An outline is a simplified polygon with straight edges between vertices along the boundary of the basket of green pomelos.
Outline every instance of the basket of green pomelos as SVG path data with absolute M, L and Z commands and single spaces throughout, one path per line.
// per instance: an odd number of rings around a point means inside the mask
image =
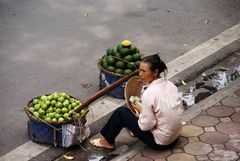
M 140 53 L 140 50 L 128 40 L 125 40 L 115 48 L 111 48 L 107 49 L 106 54 L 100 58 L 99 63 L 98 61 L 98 66 L 100 70 L 100 77 L 99 75 L 100 83 L 100 89 L 104 88 L 106 87 L 125 76 L 126 76 L 138 69 L 141 60 L 144 55 Z M 116 98 L 124 99 L 124 84 L 122 84 L 122 85 L 116 88 L 109 92 L 109 94 Z

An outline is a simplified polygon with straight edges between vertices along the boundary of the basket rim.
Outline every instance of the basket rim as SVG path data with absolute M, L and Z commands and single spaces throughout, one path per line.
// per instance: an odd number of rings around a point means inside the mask
M 123 77 L 127 75 L 125 75 L 112 72 L 109 71 L 104 68 L 103 67 L 101 63 L 101 57 L 98 62 L 98 67 L 99 65 L 100 69 L 109 74 L 116 76 Z
M 102 58 L 99 58 L 98 63 L 98 67 L 99 65 L 100 69 L 109 74 L 116 76 L 123 77 L 127 76 L 128 75 L 120 74 L 112 72 L 109 71 L 104 68 L 101 63 Z M 133 72 L 139 69 L 136 69 L 131 72 Z

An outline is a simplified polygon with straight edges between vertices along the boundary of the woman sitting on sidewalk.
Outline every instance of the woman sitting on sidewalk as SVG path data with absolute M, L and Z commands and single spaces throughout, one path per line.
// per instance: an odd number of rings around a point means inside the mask
M 146 144 L 151 147 L 159 149 L 167 146 L 174 142 L 179 136 L 182 128 L 180 115 L 181 113 L 180 100 L 178 94 L 178 90 L 176 86 L 165 78 L 160 77 L 160 73 L 164 72 L 164 77 L 166 72 L 167 68 L 164 62 L 160 59 L 159 55 L 156 54 L 151 56 L 146 57 L 141 61 L 139 69 L 139 75 L 142 82 L 147 86 L 144 86 L 141 98 L 132 105 L 138 115 L 138 118 L 133 114 L 129 108 L 122 106 L 115 110 L 105 126 L 102 128 L 101 132 L 102 138 L 99 138 L 90 140 L 91 144 L 97 147 L 112 149 L 116 148 L 115 147 L 115 139 L 124 127 L 128 128 L 133 134 Z

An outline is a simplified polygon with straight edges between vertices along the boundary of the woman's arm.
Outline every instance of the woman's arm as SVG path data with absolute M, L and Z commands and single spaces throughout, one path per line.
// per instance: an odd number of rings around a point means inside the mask
M 155 101 L 154 100 L 155 97 L 151 96 L 153 95 L 145 95 L 140 102 L 140 100 L 133 105 L 135 107 L 133 107 L 139 114 L 139 118 L 138 123 L 141 129 L 141 130 L 145 131 L 152 130 L 156 124 L 156 120 L 157 121 L 154 113 L 154 109 L 153 106 Z

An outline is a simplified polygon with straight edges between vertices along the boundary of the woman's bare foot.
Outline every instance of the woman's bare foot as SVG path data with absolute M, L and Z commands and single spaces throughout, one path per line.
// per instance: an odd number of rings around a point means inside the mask
M 110 149 L 114 149 L 114 145 L 108 143 L 108 141 L 104 138 L 98 138 L 90 140 L 90 144 L 91 144 L 96 147 Z

